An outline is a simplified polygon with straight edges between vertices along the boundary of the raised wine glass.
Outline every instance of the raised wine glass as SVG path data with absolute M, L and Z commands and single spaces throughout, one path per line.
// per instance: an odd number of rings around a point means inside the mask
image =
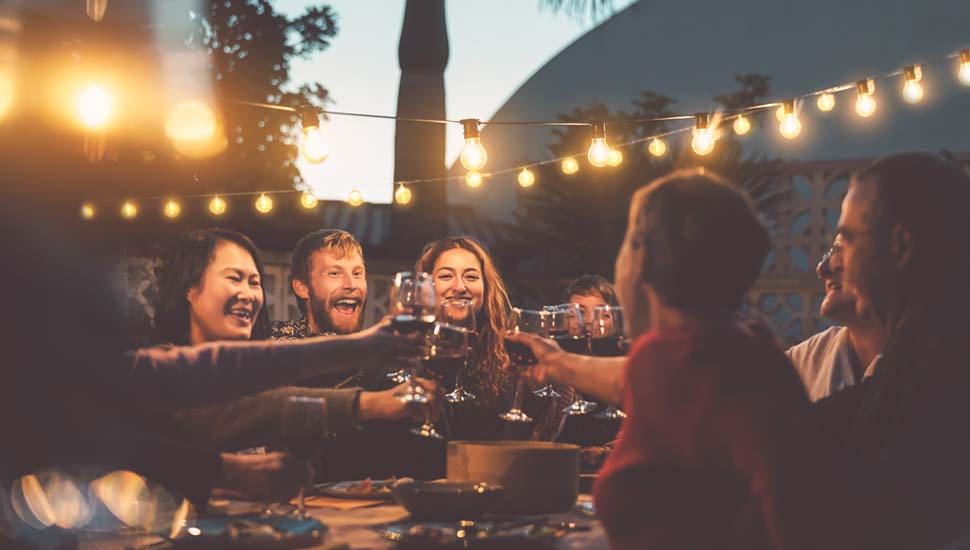
M 451 326 L 464 328 L 468 333 L 468 351 L 465 355 L 457 373 L 450 380 L 452 384 L 446 384 L 445 388 L 454 387 L 451 391 L 444 396 L 449 403 L 461 403 L 476 399 L 475 395 L 463 388 L 463 379 L 468 367 L 468 358 L 477 328 L 473 300 L 464 298 L 442 300 L 437 315 L 437 321 Z
M 553 336 L 561 348 L 566 352 L 584 355 L 590 355 L 590 342 L 586 324 L 581 307 L 574 303 L 568 303 L 555 306 L 551 306 L 560 318 L 556 324 Z M 586 400 L 577 392 L 574 402 L 562 410 L 568 415 L 582 415 L 590 413 L 598 407 L 597 403 Z
M 390 294 L 389 310 L 392 316 L 392 327 L 397 333 L 406 334 L 420 332 L 426 335 L 432 331 L 435 325 L 437 302 L 432 277 L 427 273 L 400 272 L 395 275 Z M 399 396 L 403 403 L 427 403 L 429 399 L 423 387 L 410 383 L 406 391 Z M 422 353 L 410 359 L 401 379 L 407 381 L 411 380 L 414 370 L 420 366 L 420 361 L 426 353 Z
M 622 307 L 617 306 L 603 305 L 595 307 L 592 313 L 590 343 L 592 354 L 599 357 L 617 357 L 626 355 Z M 595 415 L 596 419 L 617 420 L 625 418 L 626 414 L 614 405 L 611 404 Z
M 454 384 L 456 378 L 465 363 L 469 351 L 470 333 L 466 328 L 448 324 L 438 321 L 429 336 L 427 353 L 423 359 L 423 376 L 431 377 L 446 387 Z M 411 433 L 424 437 L 442 439 L 431 420 L 431 408 L 426 405 L 424 423 L 419 427 L 412 429 Z
M 517 375 L 516 389 L 512 408 L 498 415 L 504 421 L 525 423 L 534 421 L 522 410 L 522 404 L 525 381 L 522 375 L 527 368 L 536 364 L 537 360 L 528 345 L 513 342 L 506 338 L 505 346 L 509 356 L 510 367 Z M 534 334 L 544 337 L 549 337 L 549 329 L 547 323 L 551 315 L 550 311 L 541 311 L 512 308 L 509 328 L 510 332 L 522 332 Z

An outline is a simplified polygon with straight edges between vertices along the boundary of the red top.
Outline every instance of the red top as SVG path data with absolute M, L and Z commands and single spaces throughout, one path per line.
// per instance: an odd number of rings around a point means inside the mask
M 850 514 L 842 513 L 848 500 L 835 495 L 836 481 L 831 448 L 809 417 L 810 404 L 795 371 L 781 351 L 733 324 L 724 323 L 702 329 L 648 332 L 633 345 L 626 370 L 623 408 L 627 414 L 616 447 L 601 470 L 594 490 L 595 503 L 613 549 L 738 548 L 806 549 L 848 547 L 842 529 Z

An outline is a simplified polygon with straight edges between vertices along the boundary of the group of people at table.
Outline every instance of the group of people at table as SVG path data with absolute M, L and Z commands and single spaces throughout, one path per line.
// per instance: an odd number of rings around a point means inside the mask
M 563 433 L 564 411 L 579 395 L 621 407 L 626 416 L 594 485 L 595 506 L 613 548 L 940 548 L 970 531 L 970 397 L 970 374 L 962 353 L 970 271 L 970 179 L 959 166 L 936 154 L 904 153 L 883 157 L 852 176 L 833 244 L 816 269 L 826 288 L 820 314 L 840 323 L 785 351 L 767 327 L 747 316 L 743 298 L 758 276 L 772 243 L 744 192 L 707 170 L 678 171 L 645 185 L 631 199 L 627 232 L 615 262 L 615 288 L 599 276 L 582 277 L 562 297 L 587 315 L 598 306 L 620 306 L 631 347 L 624 358 L 567 353 L 550 338 L 512 330 L 510 297 L 488 250 L 470 237 L 448 237 L 426 245 L 414 268 L 430 275 L 439 300 L 470 300 L 476 323 L 461 384 L 475 399 L 442 405 L 445 387 L 421 375 L 402 383 L 388 383 L 386 371 L 422 351 L 423 335 L 403 333 L 387 320 L 363 330 L 367 285 L 363 248 L 352 235 L 340 230 L 318 230 L 299 241 L 292 253 L 290 283 L 303 315 L 298 321 L 270 323 L 265 305 L 263 263 L 257 247 L 241 233 L 215 228 L 187 232 L 163 267 L 154 321 L 160 346 L 124 351 L 124 320 L 114 315 L 103 272 L 82 247 L 64 246 L 56 234 L 12 211 L 2 221 L 11 235 L 30 227 L 30 238 L 4 244 L 14 277 L 3 295 L 7 312 L 29 312 L 6 332 L 5 400 L 9 451 L 0 462 L 4 481 L 47 466 L 102 471 L 126 467 L 202 505 L 216 488 L 255 499 L 288 499 L 313 480 L 306 459 L 286 452 L 289 437 L 321 442 L 316 474 L 337 480 L 407 474 L 430 479 L 444 474 L 444 443 L 407 433 L 431 409 L 454 439 L 555 439 Z M 502 421 L 521 376 L 536 386 L 553 383 L 553 398 L 526 393 L 530 424 Z M 510 368 L 506 340 L 530 347 L 536 362 L 523 372 Z M 417 404 L 399 398 L 414 383 L 431 403 Z M 262 445 L 270 449 L 259 454 L 233 452 Z

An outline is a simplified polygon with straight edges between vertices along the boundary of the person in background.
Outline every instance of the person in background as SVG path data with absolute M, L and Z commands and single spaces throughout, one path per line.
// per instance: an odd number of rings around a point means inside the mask
M 887 342 L 887 333 L 878 320 L 864 305 L 859 304 L 855 291 L 843 282 L 842 237 L 837 235 L 832 246 L 815 269 L 824 286 L 825 294 L 819 310 L 820 315 L 833 320 L 842 325 L 831 327 L 790 348 L 786 352 L 802 379 L 811 400 L 816 401 L 846 387 L 857 383 L 875 371 L 879 355 Z
M 560 392 L 560 399 L 542 399 L 529 395 L 526 400 L 526 412 L 537 421 L 534 426 L 515 426 L 497 419 L 499 412 L 508 408 L 515 390 L 515 381 L 507 369 L 509 358 L 502 339 L 507 330 L 511 306 L 504 282 L 492 258 L 485 248 L 473 238 L 465 236 L 452 236 L 428 243 L 416 263 L 416 271 L 430 273 L 434 278 L 435 291 L 439 299 L 463 298 L 472 300 L 476 314 L 477 334 L 468 359 L 468 367 L 462 374 L 464 388 L 477 396 L 477 399 L 454 405 L 451 426 L 452 436 L 456 439 L 494 439 L 525 438 L 541 440 L 554 440 L 561 430 L 563 419 L 562 409 L 572 401 L 572 392 L 567 387 Z
M 832 445 L 816 422 L 800 381 L 780 348 L 739 325 L 735 316 L 746 292 L 758 275 L 770 241 L 745 195 L 707 170 L 677 171 L 638 190 L 632 198 L 627 231 L 616 262 L 616 287 L 628 334 L 634 339 L 621 384 L 623 410 L 628 414 L 615 447 L 599 474 L 594 489 L 595 503 L 612 549 L 741 548 L 806 549 L 855 547 L 849 524 L 851 498 L 844 497 Z M 530 345 L 547 377 L 557 375 L 566 355 L 554 343 L 524 333 L 509 337 Z M 616 390 L 614 385 L 600 391 L 607 395 Z

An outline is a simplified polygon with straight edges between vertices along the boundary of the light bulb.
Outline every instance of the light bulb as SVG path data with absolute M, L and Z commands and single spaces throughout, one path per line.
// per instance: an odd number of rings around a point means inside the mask
M 775 112 L 776 118 L 778 122 L 782 122 L 784 120 L 785 112 L 784 105 L 780 105 L 776 110 Z
M 121 213 L 122 217 L 129 220 L 135 218 L 138 212 L 137 206 L 131 201 L 125 201 L 121 208 Z
M 191 142 L 208 140 L 213 137 L 216 131 L 216 118 L 211 108 L 200 100 L 188 100 L 175 105 L 167 116 L 164 127 L 167 136 L 176 141 L 187 141 Z
M 666 151 L 666 146 L 663 140 L 659 138 L 653 138 L 650 142 L 648 146 L 648 152 L 654 156 L 659 157 L 664 155 Z
M 95 214 L 95 210 L 93 204 L 89 203 L 85 203 L 81 206 L 80 213 L 81 217 L 85 220 L 92 220 Z
M 517 177 L 517 180 L 520 187 L 525 188 L 531 187 L 535 182 L 535 176 L 533 172 L 527 168 L 523 168 L 519 173 Z
M 307 109 L 301 112 L 302 135 L 299 147 L 300 152 L 304 159 L 312 164 L 318 164 L 324 162 L 330 155 L 330 148 L 319 127 L 319 116 L 315 110 Z
M 902 94 L 905 101 L 911 104 L 917 103 L 922 99 L 924 91 L 919 81 L 921 80 L 921 71 L 918 65 L 905 67 L 903 72 L 904 76 L 904 85 L 902 90 Z
M 361 192 L 358 189 L 354 189 L 349 193 L 347 201 L 350 205 L 355 207 L 360 205 L 364 203 L 364 198 Z
M 76 110 L 81 123 L 85 126 L 92 129 L 102 129 L 110 122 L 114 109 L 114 100 L 109 91 L 99 84 L 91 84 L 80 92 L 76 104 Z
M 227 204 L 223 199 L 218 196 L 214 196 L 210 201 L 208 207 L 209 211 L 214 215 L 219 216 L 225 213 L 227 208 Z
M 104 16 L 107 6 L 109 0 L 87 0 L 86 5 L 86 13 L 94 22 L 100 22 Z
M 605 128 L 605 123 L 598 122 L 593 124 L 593 135 L 590 146 L 587 153 L 587 157 L 590 164 L 596 167 L 604 167 L 609 163 L 610 148 L 606 141 Z
M 304 191 L 301 195 L 300 199 L 300 203 L 302 207 L 308 210 L 314 209 L 318 204 L 318 200 L 313 194 L 308 191 Z
M 401 184 L 395 192 L 394 197 L 395 202 L 400 205 L 406 205 L 410 203 L 412 199 L 412 192 L 405 184 Z
M 266 214 L 270 212 L 273 208 L 273 202 L 271 198 L 264 193 L 261 193 L 254 203 L 255 208 L 259 213 Z
M 579 171 L 579 164 L 574 157 L 568 157 L 563 159 L 561 163 L 561 168 L 564 174 L 570 175 L 574 174 Z
M 743 115 L 739 115 L 735 120 L 733 124 L 733 129 L 737 135 L 745 135 L 750 131 L 751 127 L 750 121 Z
M 175 219 L 180 215 L 181 209 L 180 204 L 173 199 L 169 199 L 165 204 L 163 208 L 163 212 L 164 216 L 170 219 Z
M 712 152 L 714 148 L 716 139 L 711 128 L 709 126 L 709 117 L 708 113 L 697 113 L 695 116 L 695 127 L 692 133 L 691 148 L 698 155 L 703 156 Z
M 621 151 L 617 149 L 611 149 L 611 150 L 608 156 L 608 165 L 611 167 L 618 167 L 623 161 L 623 155 Z
M 914 80 L 907 80 L 904 85 L 902 92 L 904 100 L 911 104 L 917 103 L 922 99 L 924 91 L 920 83 Z
M 468 171 L 465 176 L 465 182 L 467 186 L 471 188 L 475 188 L 479 187 L 482 183 L 483 179 L 481 173 L 477 171 Z
M 872 87 L 871 82 L 864 80 L 857 82 L 857 89 L 858 97 L 855 105 L 855 109 L 858 115 L 864 118 L 871 116 L 876 111 L 876 103 L 872 96 Z
M 960 63 L 958 73 L 958 78 L 962 85 L 970 86 L 970 49 L 965 49 L 960 52 Z
M 487 161 L 487 153 L 481 142 L 479 128 L 480 121 L 474 119 L 463 119 L 461 122 L 464 128 L 464 134 L 465 142 L 460 157 L 461 163 L 466 170 L 475 171 L 482 169 L 485 165 Z
M 816 103 L 817 107 L 820 111 L 827 112 L 831 111 L 835 106 L 835 98 L 833 94 L 827 93 L 823 93 L 818 96 Z
M 794 100 L 784 101 L 782 106 L 785 112 L 784 117 L 779 126 L 779 130 L 782 136 L 788 139 L 795 139 L 801 133 L 801 124 L 796 115 Z

